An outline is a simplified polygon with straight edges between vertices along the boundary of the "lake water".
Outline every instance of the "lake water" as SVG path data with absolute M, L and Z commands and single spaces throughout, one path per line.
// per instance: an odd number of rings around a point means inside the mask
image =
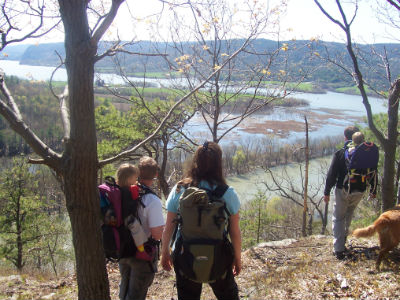
M 253 115 L 232 131 L 221 142 L 222 144 L 232 142 L 242 142 L 251 139 L 263 138 L 267 136 L 279 139 L 280 143 L 291 142 L 295 140 L 304 138 L 304 116 L 307 116 L 310 129 L 310 139 L 316 139 L 343 134 L 343 128 L 354 123 L 362 123 L 362 118 L 366 113 L 360 96 L 329 92 L 325 94 L 295 93 L 293 97 L 304 99 L 309 102 L 309 106 L 297 108 L 286 108 L 278 107 L 267 112 Z M 0 60 L 0 67 L 9 75 L 14 75 L 24 79 L 41 80 L 45 81 L 49 80 L 54 68 L 52 67 L 20 65 L 18 61 Z M 198 140 L 210 139 L 211 136 L 207 130 L 206 124 L 200 115 L 196 115 L 185 128 L 186 134 Z M 383 100 L 371 96 L 369 100 L 374 113 L 388 112 Z M 95 74 L 108 82 L 123 84 L 123 79 L 113 74 Z M 67 81 L 66 69 L 57 69 L 52 80 L 59 81 Z M 156 79 L 146 78 L 146 81 L 161 86 L 171 86 L 172 82 L 168 79 Z M 220 127 L 220 133 L 229 128 L 234 122 L 228 122 Z M 129 78 L 134 81 L 141 81 L 143 78 Z

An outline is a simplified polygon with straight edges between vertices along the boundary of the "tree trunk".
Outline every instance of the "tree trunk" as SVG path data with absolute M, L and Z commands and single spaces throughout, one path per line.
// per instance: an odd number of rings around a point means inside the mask
M 21 271 L 23 266 L 22 260 L 23 256 L 23 251 L 22 236 L 22 232 L 20 224 L 18 224 L 17 229 L 17 257 L 16 266 L 18 271 Z
M 393 84 L 389 92 L 388 103 L 388 126 L 387 139 L 383 142 L 384 158 L 384 169 L 382 179 L 382 184 L 381 188 L 382 194 L 382 208 L 384 212 L 389 209 L 395 205 L 396 201 L 396 193 L 394 189 L 395 184 L 394 184 L 396 172 L 395 171 L 396 153 L 397 149 L 398 129 L 397 131 L 398 123 L 398 114 L 400 90 L 400 79 L 397 79 Z
M 309 216 L 308 225 L 307 232 L 308 230 L 308 234 L 310 237 L 313 233 L 313 213 L 310 213 Z
M 163 146 L 162 151 L 163 155 L 162 156 L 162 160 L 159 173 L 158 176 L 160 187 L 161 190 L 166 200 L 169 194 L 169 186 L 167 181 L 165 178 L 166 169 L 168 158 L 168 141 L 167 139 L 163 137 L 162 140 Z
M 97 299 L 106 300 L 110 299 L 109 287 L 100 231 L 100 208 L 97 188 L 97 174 L 98 168 L 96 132 L 95 128 L 93 83 L 94 77 L 94 59 L 97 49 L 91 42 L 87 17 L 85 1 L 60 1 L 60 10 L 64 25 L 65 33 L 66 68 L 68 77 L 70 124 L 71 122 L 70 138 L 66 143 L 64 154 L 64 161 L 63 178 L 67 207 L 71 223 L 73 243 L 75 252 L 78 289 L 78 298 L 82 300 Z
M 257 226 L 257 246 L 259 243 L 260 238 L 261 222 L 261 209 L 262 201 L 260 197 L 258 200 L 258 218 L 257 223 L 258 221 Z
M 308 126 L 308 122 L 306 116 L 304 116 L 305 124 L 306 137 L 305 154 L 305 174 L 304 189 L 304 193 L 303 198 L 304 196 L 303 210 L 302 231 L 302 235 L 303 237 L 307 236 L 306 228 L 307 220 L 307 215 L 308 209 L 307 205 L 308 193 L 308 179 L 309 159 L 309 145 Z
M 386 142 L 388 145 L 384 149 L 384 165 L 382 178 L 381 183 L 382 205 L 382 211 L 386 211 L 394 206 L 396 202 L 396 194 L 394 189 L 395 183 L 394 185 L 395 175 L 395 166 L 396 144 L 393 148 L 391 140 Z
M 22 261 L 23 255 L 22 230 L 22 224 L 23 217 L 21 213 L 21 195 L 18 195 L 17 202 L 16 220 L 17 238 L 16 242 L 17 244 L 17 257 L 16 266 L 18 271 L 21 271 L 23 266 Z M 22 180 L 19 180 L 19 185 L 21 181 Z M 19 191 L 21 191 L 21 186 L 20 189 Z

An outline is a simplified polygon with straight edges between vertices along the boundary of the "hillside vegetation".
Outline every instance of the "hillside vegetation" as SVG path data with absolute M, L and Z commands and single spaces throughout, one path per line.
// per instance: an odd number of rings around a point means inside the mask
M 351 87 L 353 84 L 343 70 L 330 64 L 326 64 L 320 57 L 328 56 L 332 58 L 340 58 L 344 64 L 350 64 L 345 44 L 333 42 L 298 40 L 282 41 L 278 42 L 264 39 L 258 39 L 252 42 L 252 47 L 255 52 L 262 53 L 272 52 L 284 45 L 288 49 L 284 54 L 280 52 L 270 68 L 272 80 L 279 80 L 279 70 L 286 64 L 290 67 L 290 77 L 292 81 L 304 80 L 303 76 L 305 70 L 314 70 L 306 77 L 305 81 L 312 81 L 319 85 L 317 91 L 324 89 L 336 90 L 336 88 Z M 374 55 L 374 51 L 380 52 L 385 48 L 390 57 L 389 61 L 392 73 L 397 75 L 400 71 L 400 57 L 394 54 L 399 53 L 400 44 L 381 44 L 365 45 L 359 44 L 354 47 L 363 57 L 360 67 L 368 79 L 369 83 L 383 90 L 388 90 L 387 82 L 383 68 L 380 72 L 375 66 L 380 65 L 379 57 Z M 18 46 L 8 46 L 7 51 L 8 59 L 20 60 L 21 64 L 51 66 L 56 66 L 60 63 L 56 52 L 65 57 L 65 51 L 63 43 L 46 43 L 48 44 L 31 45 L 25 49 Z M 141 77 L 146 71 L 147 77 L 164 77 L 171 71 L 167 62 L 161 57 L 154 57 L 150 60 L 142 56 L 126 55 L 120 54 L 116 56 L 121 63 L 124 71 L 127 75 Z M 126 47 L 130 52 L 153 53 L 160 51 L 167 54 L 171 60 L 180 56 L 171 44 L 158 42 L 141 41 Z M 107 58 L 96 63 L 96 69 L 101 72 L 110 73 L 118 73 L 115 62 L 112 58 Z M 258 65 L 257 56 L 241 52 L 238 57 L 242 64 Z M 227 49 L 221 49 L 221 53 L 225 52 L 229 53 L 229 47 L 233 49 L 232 45 L 239 45 L 244 41 L 238 40 L 226 40 L 221 44 Z M 185 42 L 182 47 L 184 52 L 190 55 L 198 45 L 193 42 Z M 111 42 L 101 42 L 98 53 L 101 53 L 110 46 Z M 174 70 L 170 75 L 174 76 L 177 74 Z
M 285 240 L 260 244 L 248 250 L 243 253 L 243 270 L 237 279 L 240 297 L 246 299 L 395 299 L 400 297 L 399 279 L 400 281 L 399 269 L 400 253 L 397 251 L 389 256 L 391 264 L 385 266 L 381 272 L 377 273 L 373 267 L 377 256 L 377 240 L 350 240 L 354 256 L 353 260 L 339 261 L 331 254 L 332 238 L 328 236 L 311 236 L 306 238 Z M 0 276 L 0 299 L 76 299 L 76 282 L 74 276 L 62 276 L 55 278 L 31 275 L 15 275 Z M 177 299 L 173 272 L 160 271 L 156 276 L 154 282 L 150 288 L 147 299 Z M 117 264 L 108 264 L 112 300 L 118 298 L 118 291 L 119 273 Z M 211 290 L 206 284 L 202 293 L 202 299 L 216 299 Z

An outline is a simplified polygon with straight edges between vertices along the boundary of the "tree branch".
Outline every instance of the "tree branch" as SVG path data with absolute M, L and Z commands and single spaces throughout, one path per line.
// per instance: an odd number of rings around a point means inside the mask
M 118 11 L 119 6 L 125 1 L 123 0 L 112 0 L 112 4 L 110 10 L 106 16 L 101 24 L 94 33 L 91 39 L 92 46 L 93 45 L 97 45 L 100 40 L 104 34 L 108 29 L 112 23 Z
M 400 11 L 400 4 L 395 2 L 391 0 L 387 0 L 387 2 L 393 6 L 398 10 Z
M 63 125 L 64 130 L 64 134 L 63 141 L 65 143 L 69 140 L 70 136 L 70 130 L 71 126 L 70 123 L 70 119 L 68 105 L 68 98 L 69 92 L 68 85 L 66 85 L 64 89 L 64 92 L 58 96 L 60 103 L 61 117 Z
M 5 79 L 5 75 L 4 71 L 0 68 L 0 90 L 5 97 L 6 98 L 8 107 L 14 112 L 17 119 L 22 119 L 22 117 L 19 109 L 16 103 L 8 89 L 4 81 Z
M 45 35 L 56 27 L 61 23 L 61 19 L 48 29 L 43 32 L 39 34 L 35 34 L 43 27 L 44 11 L 45 5 L 43 4 L 36 9 L 31 6 L 29 1 L 21 1 L 28 4 L 29 9 L 33 11 L 33 15 L 39 18 L 39 24 L 29 32 L 20 38 L 17 38 L 7 41 L 7 37 L 8 33 L 12 30 L 20 30 L 13 26 L 10 19 L 7 14 L 6 10 L 6 0 L 2 5 L 2 14 L 6 20 L 9 28 L 5 31 L 0 31 L 1 35 L 0 51 L 2 51 L 8 44 L 20 42 L 25 40 L 29 38 L 37 38 L 41 37 Z
M 344 24 L 332 18 L 324 9 L 317 0 L 314 1 L 320 9 L 331 21 L 340 26 L 345 33 L 347 42 L 346 47 L 351 59 L 354 71 L 354 77 L 363 100 L 363 103 L 367 113 L 368 124 L 371 130 L 382 145 L 386 142 L 385 136 L 383 134 L 376 126 L 374 122 L 373 117 L 371 106 L 369 102 L 365 87 L 365 85 L 361 71 L 359 67 L 358 61 L 356 55 L 355 55 L 351 38 L 351 33 L 350 26 L 347 22 L 346 17 L 339 0 L 336 0 L 337 5 L 341 14 Z
M 110 56 L 114 56 L 118 53 L 122 53 L 131 55 L 144 56 L 150 57 L 161 56 L 168 56 L 168 54 L 151 53 L 147 53 L 135 52 L 124 49 L 124 46 L 126 45 L 122 45 L 116 44 L 118 45 L 115 45 L 106 51 L 102 54 L 94 57 L 96 62 L 102 59 L 107 56 L 112 57 Z
M 20 114 L 16 112 L 11 108 L 2 100 L 0 100 L 0 113 L 9 123 L 11 128 L 23 138 L 33 149 L 33 150 L 45 160 L 46 164 L 58 171 L 60 170 L 61 155 L 54 151 L 49 147 L 37 136 L 31 130 L 22 119 Z M 4 79 L 4 72 L 0 76 L 0 89 L 2 93 L 7 100 L 8 104 L 14 100 L 10 100 L 11 96 L 6 86 Z
M 314 1 L 316 4 L 325 15 L 329 19 L 334 23 L 341 27 L 344 31 L 346 30 L 345 26 L 337 20 L 332 17 L 321 5 L 318 0 L 314 0 Z
M 100 168 L 107 164 L 111 163 L 120 159 L 134 152 L 145 144 L 149 141 L 154 138 L 154 137 L 161 129 L 166 123 L 171 116 L 173 111 L 182 103 L 196 93 L 200 89 L 212 78 L 224 68 L 226 64 L 228 64 L 232 59 L 238 55 L 247 44 L 248 40 L 246 40 L 241 47 L 237 50 L 222 64 L 220 68 L 219 68 L 213 72 L 203 81 L 194 89 L 187 94 L 175 103 L 171 108 L 163 119 L 160 124 L 151 135 L 150 135 L 144 140 L 132 148 L 117 155 L 113 157 L 103 160 L 99 162 L 98 167 Z

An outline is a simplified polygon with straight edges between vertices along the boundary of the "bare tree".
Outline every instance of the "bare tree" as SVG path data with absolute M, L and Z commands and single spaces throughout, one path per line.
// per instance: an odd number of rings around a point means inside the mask
M 397 0 L 390 0 L 382 1 L 376 0 L 377 7 L 376 12 L 379 21 L 384 24 L 388 25 L 388 29 L 395 29 L 392 31 L 386 30 L 390 32 L 385 32 L 385 34 L 394 40 L 399 41 L 399 38 L 397 34 L 395 34 L 400 28 L 400 20 L 398 16 L 400 9 L 400 2 Z
M 177 99 L 185 95 L 180 91 L 176 91 L 172 89 L 167 92 L 161 92 L 155 97 L 150 95 L 146 91 L 147 84 L 145 71 L 143 81 L 133 81 L 126 73 L 122 65 L 121 59 L 117 56 L 114 60 L 117 67 L 117 72 L 132 90 L 131 96 L 124 96 L 119 93 L 118 88 L 108 88 L 108 91 L 117 98 L 131 105 L 133 111 L 135 112 L 132 117 L 133 127 L 136 132 L 141 132 L 146 136 L 152 133 L 155 127 L 160 123 L 162 119 Z M 168 162 L 169 152 L 175 149 L 180 149 L 184 151 L 192 152 L 192 146 L 197 144 L 183 131 L 184 127 L 193 116 L 195 112 L 193 105 L 185 103 L 171 115 L 168 121 L 153 139 L 142 147 L 149 156 L 154 157 L 161 167 L 158 174 L 160 188 L 166 199 L 169 193 L 171 176 L 168 176 Z M 167 56 L 167 53 L 161 54 L 145 54 L 148 55 L 156 55 Z M 172 169 L 170 173 L 174 173 Z M 124 54 L 128 53 L 125 50 Z
M 199 90 L 211 78 L 216 75 L 217 69 L 213 72 L 173 105 L 169 111 L 160 122 L 155 130 L 144 140 L 125 151 L 101 161 L 98 160 L 94 107 L 94 64 L 112 52 L 98 53 L 99 42 L 112 23 L 123 0 L 112 0 L 109 6 L 104 5 L 104 14 L 97 12 L 95 23 L 89 22 L 88 13 L 95 11 L 94 4 L 86 0 L 58 0 L 59 11 L 64 28 L 65 40 L 65 65 L 68 77 L 67 85 L 63 93 L 57 96 L 60 102 L 61 115 L 64 125 L 64 148 L 61 154 L 56 152 L 43 142 L 29 127 L 24 121 L 18 107 L 6 85 L 4 73 L 0 74 L 0 113 L 8 122 L 11 128 L 25 140 L 39 157 L 38 159 L 30 159 L 31 163 L 44 164 L 50 167 L 60 178 L 66 198 L 66 204 L 71 223 L 73 244 L 75 252 L 79 299 L 110 299 L 109 288 L 99 226 L 100 213 L 97 186 L 97 174 L 99 169 L 106 164 L 116 161 L 134 152 L 153 138 L 165 124 L 175 108 Z M 4 2 L 2 13 L 11 25 L 11 20 L 20 21 L 24 16 L 24 10 L 14 18 L 10 17 L 8 8 L 18 5 L 31 7 L 31 1 L 10 1 Z M 20 39 L 9 39 L 12 35 L 12 30 L 3 32 L 2 40 L 4 45 Z M 221 65 L 223 69 L 237 53 L 233 53 L 231 57 L 227 57 Z M 36 30 L 27 34 L 23 39 L 35 36 Z M 38 10 L 37 16 L 40 20 L 44 20 L 42 11 Z
M 0 31 L 1 38 L 0 47 L 1 52 L 7 45 L 31 39 L 36 39 L 42 37 L 51 31 L 59 25 L 61 21 L 57 14 L 46 6 L 44 0 L 33 1 L 13 0 L 4 0 L 1 6 Z M 21 20 L 21 16 L 25 17 L 24 21 Z M 29 26 L 25 25 L 29 22 Z
M 383 149 L 384 155 L 384 163 L 381 188 L 382 200 L 382 209 L 386 210 L 394 206 L 396 200 L 394 188 L 395 170 L 395 158 L 396 154 L 398 133 L 397 129 L 398 123 L 398 112 L 400 92 L 400 79 L 392 75 L 389 60 L 386 51 L 380 55 L 382 65 L 387 75 L 387 81 L 390 86 L 387 97 L 388 105 L 388 116 L 387 133 L 380 131 L 375 124 L 373 119 L 373 115 L 366 88 L 367 86 L 376 91 L 376 89 L 365 79 L 364 74 L 360 67 L 360 62 L 363 56 L 357 50 L 357 48 L 352 39 L 352 35 L 351 27 L 357 15 L 358 7 L 358 2 L 354 0 L 354 11 L 350 18 L 347 16 L 343 8 L 342 1 L 336 0 L 336 4 L 339 11 L 340 20 L 336 18 L 323 7 L 318 0 L 313 0 L 316 4 L 329 20 L 337 25 L 345 33 L 346 39 L 346 48 L 351 60 L 351 65 L 349 66 L 338 60 L 329 60 L 333 63 L 338 66 L 353 78 L 361 95 L 363 104 L 367 113 L 368 126 L 376 137 Z M 378 96 L 383 96 L 378 91 Z
M 286 97 L 290 94 L 290 89 L 286 84 L 291 78 L 288 69 L 286 56 L 289 52 L 286 44 L 279 42 L 271 42 L 270 49 L 261 49 L 259 38 L 264 34 L 278 32 L 277 24 L 280 12 L 285 9 L 285 2 L 276 7 L 264 7 L 265 3 L 257 1 L 244 1 L 241 8 L 226 0 L 206 0 L 176 4 L 177 9 L 190 11 L 187 18 L 183 19 L 176 13 L 170 28 L 171 36 L 169 42 L 171 56 L 165 57 L 174 77 L 179 76 L 181 89 L 191 89 L 212 71 L 218 71 L 206 86 L 194 95 L 194 100 L 199 112 L 197 116 L 201 121 L 205 123 L 213 141 L 218 143 L 229 133 L 240 125 L 246 118 L 262 109 L 272 101 Z M 221 61 L 230 56 L 240 48 L 240 53 L 229 64 L 225 69 L 221 69 Z M 181 36 L 193 42 L 182 42 Z M 280 81 L 280 84 L 271 84 L 271 80 Z M 279 60 L 280 68 L 276 65 Z
M 283 167 L 281 175 L 277 174 L 268 168 L 266 170 L 271 180 L 265 180 L 263 183 L 267 191 L 271 192 L 291 201 L 300 208 L 303 210 L 303 225 L 302 234 L 304 235 L 306 220 L 305 222 L 304 213 L 306 211 L 309 218 L 308 227 L 308 232 L 312 231 L 312 226 L 313 216 L 316 211 L 323 222 L 324 220 L 324 214 L 321 207 L 322 200 L 323 198 L 319 196 L 322 188 L 322 178 L 320 184 L 309 186 L 308 184 L 307 193 L 305 191 L 305 179 L 304 175 L 305 173 L 301 164 L 298 164 L 298 171 L 300 182 L 293 180 L 294 176 L 289 174 L 287 165 Z

